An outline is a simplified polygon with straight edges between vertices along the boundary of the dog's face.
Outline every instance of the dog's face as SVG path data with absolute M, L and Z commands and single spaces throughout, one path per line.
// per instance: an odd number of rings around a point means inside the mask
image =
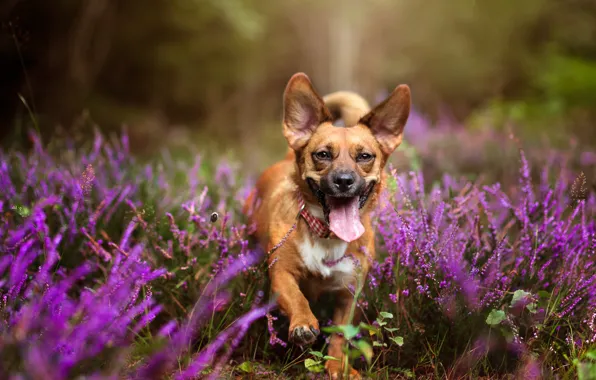
M 349 128 L 336 127 L 327 121 L 319 126 L 300 154 L 303 159 L 299 168 L 302 178 L 306 180 L 312 191 L 319 195 L 319 200 L 327 213 L 331 202 L 346 202 L 358 196 L 358 208 L 362 209 L 366 203 L 374 185 L 378 183 L 383 164 L 383 154 L 374 138 L 366 126 L 359 125 Z
M 323 99 L 317 94 L 307 76 L 303 74 L 296 74 L 290 79 L 284 94 L 284 134 L 290 147 L 296 152 L 299 173 L 321 205 L 331 230 L 339 237 L 349 242 L 362 235 L 364 229 L 359 222 L 359 213 L 364 209 L 375 186 L 380 182 L 382 171 L 389 156 L 401 142 L 404 127 L 409 114 L 410 104 L 410 91 L 406 85 L 398 86 L 388 98 L 363 117 L 357 125 L 347 128 L 333 126 L 330 111 L 325 106 Z

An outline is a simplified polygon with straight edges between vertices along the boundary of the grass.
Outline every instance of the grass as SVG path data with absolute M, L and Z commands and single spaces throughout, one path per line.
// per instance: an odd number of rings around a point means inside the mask
M 376 214 L 378 256 L 365 283 L 352 291 L 364 316 L 360 325 L 330 326 L 329 298 L 312 305 L 324 331 L 314 345 L 303 350 L 287 342 L 288 322 L 272 305 L 261 250 L 247 237 L 250 229 L 240 209 L 256 175 L 227 160 L 210 162 L 193 149 L 180 157 L 167 152 L 145 163 L 129 152 L 126 134 L 108 141 L 98 133 L 90 144 L 73 144 L 64 139 L 45 146 L 32 134 L 32 152 L 4 151 L 0 153 L 0 245 L 0 373 L 38 379 L 51 372 L 56 379 L 82 376 L 140 378 L 191 378 L 198 374 L 225 379 L 240 375 L 255 378 L 322 378 L 325 359 L 328 334 L 336 330 L 350 339 L 346 349 L 349 359 L 366 377 L 383 379 L 404 378 L 593 378 L 596 367 L 596 237 L 596 196 L 577 169 L 564 160 L 531 168 L 522 151 L 516 173 L 500 183 L 472 182 L 456 174 L 428 179 L 419 171 L 391 170 L 389 187 Z M 88 264 L 86 274 L 66 284 L 69 275 Z M 415 148 L 409 146 L 408 155 L 415 155 Z M 38 315 L 34 323 L 27 315 Z

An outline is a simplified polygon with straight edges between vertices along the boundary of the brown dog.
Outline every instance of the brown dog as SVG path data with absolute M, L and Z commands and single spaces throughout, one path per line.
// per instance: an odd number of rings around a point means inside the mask
M 319 322 L 310 309 L 308 300 L 314 300 L 323 292 L 333 292 L 336 300 L 333 322 L 338 325 L 347 323 L 354 298 L 349 285 L 356 286 L 357 274 L 365 277 L 369 268 L 369 260 L 375 257 L 374 236 L 370 214 L 384 185 L 386 175 L 384 168 L 388 158 L 400 143 L 410 108 L 410 91 L 407 85 L 397 86 L 388 98 L 371 110 L 362 97 L 350 92 L 337 92 L 322 98 L 315 91 L 308 77 L 301 72 L 291 77 L 284 94 L 283 133 L 291 149 L 285 159 L 269 167 L 259 178 L 255 189 L 247 200 L 244 211 L 256 225 L 255 235 L 262 247 L 267 250 L 272 293 L 277 294 L 280 309 L 290 320 L 289 339 L 299 345 L 312 344 L 319 332 Z M 332 335 L 328 354 L 341 360 L 328 360 L 325 367 L 332 378 L 341 378 L 343 367 L 342 336 Z M 349 367 L 350 378 L 360 378 L 358 372 Z M 333 125 L 339 118 L 343 121 L 344 127 Z

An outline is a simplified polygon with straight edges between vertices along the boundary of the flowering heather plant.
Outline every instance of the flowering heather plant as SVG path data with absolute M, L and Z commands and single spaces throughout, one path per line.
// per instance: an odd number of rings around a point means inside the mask
M 128 152 L 126 136 L 120 141 L 109 145 L 98 134 L 90 151 L 73 157 L 56 158 L 43 149 L 37 137 L 33 134 L 34 150 L 29 156 L 16 152 L 0 154 L 0 213 L 0 373 L 37 378 L 71 378 L 78 374 L 116 374 L 124 370 L 132 377 L 137 376 L 127 360 L 135 355 L 132 349 L 155 331 L 156 340 L 166 338 L 165 348 L 138 365 L 145 378 L 160 378 L 157 368 L 173 370 L 180 367 L 179 360 L 198 337 L 201 326 L 223 308 L 230 298 L 221 288 L 243 272 L 255 271 L 261 253 L 249 250 L 243 237 L 244 225 L 231 223 L 232 215 L 225 213 L 221 224 L 212 223 L 204 212 L 217 201 L 225 203 L 228 197 L 236 196 L 232 182 L 214 197 L 209 197 L 207 184 L 199 182 L 196 164 L 194 174 L 177 163 L 169 162 L 170 167 L 148 165 L 140 170 Z M 179 315 L 167 307 L 161 285 L 171 293 L 178 288 L 185 288 L 189 282 L 196 287 L 185 307 L 190 311 L 194 302 L 198 302 L 186 322 L 177 330 Z M 219 342 L 231 339 L 240 340 L 252 321 L 265 315 L 272 305 L 255 304 L 255 308 L 229 328 Z M 172 196 L 171 184 L 180 171 L 190 174 L 186 202 L 174 210 L 168 209 L 181 201 Z M 207 346 L 207 352 L 198 356 L 184 372 L 188 376 L 213 362 L 213 353 L 221 351 L 221 344 Z M 198 251 L 207 260 L 220 259 L 213 265 L 198 265 Z M 176 217 L 186 222 L 186 230 L 178 229 Z M 155 218 L 156 209 L 164 214 L 163 221 Z
M 374 264 L 369 299 L 374 299 L 381 310 L 394 310 L 401 318 L 396 328 L 411 330 L 410 343 L 438 337 L 449 342 L 448 353 L 463 352 L 473 339 L 493 339 L 483 344 L 485 352 L 501 336 L 505 338 L 506 350 L 553 359 L 594 345 L 594 313 L 596 305 L 596 199 L 593 194 L 573 190 L 574 177 L 564 168 L 557 170 L 544 169 L 540 183 L 535 186 L 530 182 L 530 169 L 524 155 L 522 151 L 519 186 L 506 192 L 499 185 L 479 186 L 447 177 L 426 195 L 421 173 L 399 174 L 393 171 L 393 188 L 378 213 L 378 230 L 387 253 L 383 261 Z M 390 292 L 391 305 L 378 296 Z M 490 328 L 501 332 L 490 337 Z
M 141 162 L 129 152 L 126 135 L 109 141 L 98 133 L 91 145 L 74 147 L 68 140 L 44 147 L 34 134 L 32 152 L 0 151 L 0 378 L 67 379 L 79 377 L 149 379 L 221 378 L 235 372 L 268 378 L 295 376 L 320 370 L 324 355 L 325 335 L 310 350 L 300 351 L 287 342 L 287 321 L 275 311 L 269 298 L 263 253 L 247 238 L 250 230 L 239 210 L 253 183 L 226 160 L 213 165 L 191 151 L 191 157 L 175 158 L 167 151 L 152 162 Z M 421 172 L 391 172 L 389 185 L 377 214 L 378 256 L 358 303 L 364 314 L 363 325 L 341 328 L 351 336 L 354 363 L 372 376 L 391 377 L 397 374 L 432 377 L 461 374 L 497 376 L 512 372 L 527 378 L 542 374 L 590 373 L 596 344 L 596 199 L 585 176 L 571 171 L 567 161 L 552 161 L 532 173 L 522 151 L 518 185 L 472 183 L 447 175 L 426 186 Z M 322 315 L 321 326 L 330 325 Z
M 502 130 L 491 125 L 488 120 L 469 128 L 457 122 L 446 113 L 439 114 L 438 121 L 434 122 L 413 108 L 404 131 L 404 141 L 390 160 L 399 172 L 406 172 L 410 170 L 421 171 L 428 185 L 441 178 L 446 173 L 451 175 L 460 174 L 469 178 L 480 179 L 485 183 L 499 182 L 503 186 L 509 186 L 516 183 L 517 177 L 513 174 L 519 162 L 518 144 L 511 142 L 517 139 L 515 132 L 519 129 L 515 123 L 510 123 Z M 524 141 L 524 151 L 529 163 L 539 169 L 551 165 L 552 161 L 566 161 L 564 165 L 569 170 L 584 170 L 593 183 L 596 176 L 596 155 L 589 146 L 583 146 L 571 135 L 567 143 L 559 142 L 564 148 L 555 149 L 541 134 L 534 140 Z M 535 175 L 534 181 L 540 179 Z

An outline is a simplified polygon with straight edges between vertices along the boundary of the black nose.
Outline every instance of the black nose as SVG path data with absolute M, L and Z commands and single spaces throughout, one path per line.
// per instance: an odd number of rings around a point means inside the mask
M 334 178 L 333 182 L 336 188 L 341 192 L 345 192 L 351 189 L 355 182 L 355 175 L 352 173 L 347 172 L 349 173 L 338 173 L 338 174 L 334 176 Z

